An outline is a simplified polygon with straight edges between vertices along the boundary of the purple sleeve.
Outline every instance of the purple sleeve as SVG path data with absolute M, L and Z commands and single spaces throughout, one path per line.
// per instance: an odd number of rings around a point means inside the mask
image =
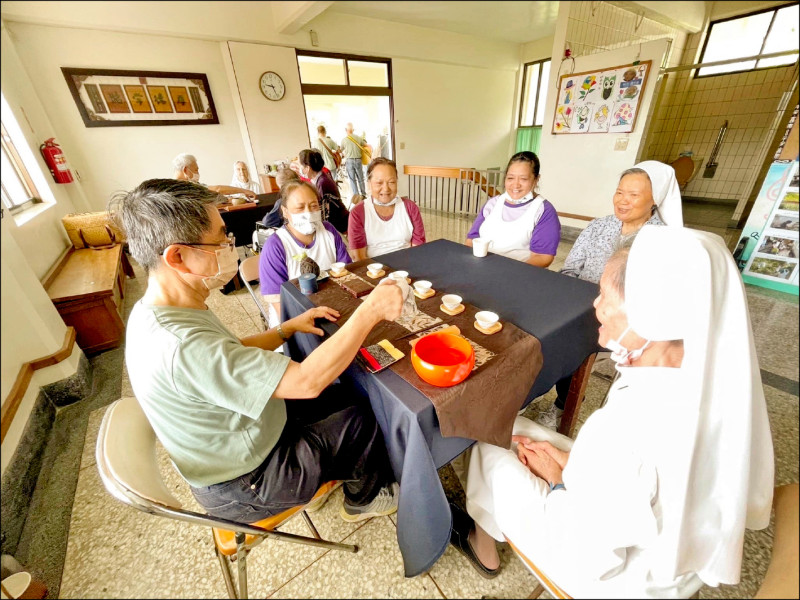
M 424 225 L 422 217 L 419 208 L 412 200 L 404 198 L 405 207 L 411 221 L 413 229 L 410 243 L 414 246 L 424 244 L 426 241 Z
M 284 247 L 276 233 L 267 238 L 261 252 L 259 262 L 260 291 L 262 295 L 266 295 L 279 294 L 282 283 L 288 280 L 288 268 L 286 262 L 286 257 Z
M 490 198 L 484 205 L 475 220 L 467 235 L 467 239 L 474 239 L 480 237 L 480 228 L 484 222 L 486 217 L 487 212 L 487 208 L 491 208 L 490 204 L 494 205 L 497 201 L 493 198 Z
M 350 246 L 353 250 L 367 247 L 367 242 L 364 223 L 365 219 L 365 212 L 364 203 L 363 201 L 350 210 L 348 226 L 348 238 Z
M 348 264 L 352 262 L 343 239 L 341 235 L 336 230 L 333 225 L 324 220 L 323 225 L 326 229 L 333 237 L 335 242 L 336 256 L 336 261 Z
M 556 210 L 550 202 L 546 200 L 542 203 L 544 208 L 543 213 L 535 227 L 531 238 L 530 247 L 530 251 L 534 253 L 555 256 L 557 252 L 558 246 L 560 240 L 561 226 Z

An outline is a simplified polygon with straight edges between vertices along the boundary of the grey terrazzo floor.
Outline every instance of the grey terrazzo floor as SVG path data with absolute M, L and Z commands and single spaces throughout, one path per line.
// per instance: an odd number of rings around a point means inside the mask
M 70 421 L 60 412 L 55 439 L 65 438 L 61 448 L 74 448 L 52 464 L 46 481 L 40 480 L 32 506 L 33 515 L 23 535 L 21 560 L 46 579 L 51 589 L 51 597 L 76 598 L 225 598 L 226 592 L 213 551 L 210 532 L 205 528 L 147 515 L 119 503 L 103 489 L 94 462 L 94 444 L 106 404 L 119 397 L 133 395 L 119 349 L 92 359 L 101 382 L 86 407 L 72 409 L 75 415 Z M 535 580 L 505 546 L 501 546 L 502 574 L 494 580 L 483 580 L 451 546 L 428 574 L 406 580 L 396 540 L 396 521 L 390 516 L 355 524 L 346 523 L 337 516 L 343 493 L 339 489 L 312 518 L 324 538 L 360 545 L 356 555 L 269 540 L 253 550 L 248 559 L 251 598 L 526 598 L 535 586 Z M 776 485 L 798 481 L 798 298 L 747 286 L 748 299 L 762 371 L 774 375 L 773 385 L 764 385 L 776 454 Z M 701 589 L 701 598 L 729 598 L 752 597 L 763 578 L 770 557 L 772 526 L 766 530 L 746 534 L 741 584 Z M 258 312 L 245 289 L 227 296 L 214 291 L 208 304 L 231 330 L 242 337 L 261 330 Z M 466 219 L 447 218 L 427 213 L 424 217 L 429 241 L 443 237 L 462 242 L 471 222 Z M 577 428 L 597 409 L 609 385 L 610 365 L 598 364 L 591 378 Z M 188 506 L 197 508 L 190 492 L 160 449 L 159 458 L 170 489 Z M 443 486 L 450 500 L 463 503 L 463 492 L 451 466 L 439 469 Z M 144 291 L 145 281 L 139 269 L 137 279 L 128 281 L 127 312 Z M 553 391 L 529 405 L 525 415 L 533 418 L 555 398 Z M 288 522 L 283 531 L 306 534 L 304 522 L 298 518 Z M 553 269 L 557 270 L 569 251 L 571 242 L 561 242 Z M 69 528 L 65 543 L 58 544 L 58 529 Z M 727 241 L 737 242 L 737 231 L 724 231 Z

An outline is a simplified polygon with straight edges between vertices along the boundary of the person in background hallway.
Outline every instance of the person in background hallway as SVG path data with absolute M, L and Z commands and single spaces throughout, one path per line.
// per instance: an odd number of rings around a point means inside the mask
M 299 154 L 299 159 L 301 175 L 307 178 L 317 188 L 318 196 L 322 205 L 323 219 L 331 223 L 341 234 L 346 235 L 348 225 L 349 213 L 342 200 L 337 185 L 328 171 L 324 169 L 323 155 L 315 149 L 304 149 Z
M 366 196 L 361 158 L 361 147 L 365 146 L 366 142 L 364 138 L 353 133 L 354 129 L 352 123 L 347 123 L 345 128 L 346 132 L 346 137 L 342 139 L 340 146 L 342 153 L 351 187 L 351 194 L 359 193 Z
M 381 433 L 371 408 L 345 384 L 331 385 L 351 362 L 370 330 L 383 319 L 394 320 L 401 314 L 402 296 L 400 288 L 390 281 L 380 283 L 334 335 L 299 364 L 274 351 L 295 333 L 324 335 L 314 319 L 337 320 L 339 312 L 319 306 L 262 333 L 240 338 L 229 331 L 205 304 L 212 292 L 230 280 L 237 272 L 237 252 L 216 206 L 220 195 L 203 186 L 185 181 L 159 179 L 146 181 L 131 191 L 114 196 L 109 209 L 125 233 L 132 255 L 147 272 L 147 290 L 133 308 L 127 324 L 125 359 L 135 395 L 173 464 L 190 486 L 196 501 L 212 516 L 249 523 L 283 512 L 289 507 L 308 503 L 322 484 L 343 479 L 344 499 L 339 516 L 351 522 L 396 512 L 398 492 Z
M 467 516 L 456 507 L 452 542 L 483 576 L 494 576 L 500 566 L 495 541 L 508 539 L 531 563 L 572 598 L 690 598 L 703 586 L 734 585 L 740 581 L 745 529 L 763 529 L 769 526 L 774 483 L 773 442 L 744 286 L 725 241 L 716 234 L 675 226 L 644 226 L 631 247 L 614 254 L 607 262 L 595 304 L 599 344 L 615 351 L 620 377 L 612 387 L 607 404 L 590 415 L 574 441 L 518 416 L 509 449 L 481 443 L 473 446 L 466 489 Z
M 534 152 L 524 151 L 512 156 L 507 166 L 505 178 L 505 192 L 488 200 L 480 212 L 467 235 L 466 245 L 471 247 L 473 238 L 490 240 L 489 251 L 536 266 L 546 268 L 551 264 L 556 254 L 560 237 L 561 227 L 556 210 L 551 203 L 535 192 L 540 176 L 540 161 Z
M 232 176 L 231 186 L 249 190 L 256 194 L 261 194 L 262 190 L 259 182 L 252 180 L 249 175 L 249 170 L 246 164 L 242 161 L 238 161 L 234 163 L 233 178 Z
M 608 259 L 615 250 L 622 247 L 636 235 L 643 225 L 683 225 L 680 189 L 672 167 L 657 161 L 645 161 L 623 172 L 613 198 L 614 214 L 593 220 L 580 234 L 566 259 L 560 273 L 598 283 Z M 552 429 L 559 427 L 569 389 L 572 375 L 568 375 L 556 383 L 557 398 L 553 405 L 538 416 L 537 422 Z
M 373 257 L 404 248 L 424 244 L 426 240 L 424 226 L 421 214 L 416 204 L 408 198 L 400 198 L 397 194 L 397 170 L 394 161 L 384 158 L 377 158 L 370 162 L 367 172 L 370 195 L 351 208 L 348 230 L 348 237 L 351 253 L 355 260 Z
M 196 158 L 192 155 L 183 153 L 176 156 L 173 160 L 174 173 L 173 177 L 177 180 L 200 183 L 199 168 Z M 218 194 L 227 195 L 241 194 L 251 201 L 257 201 L 256 195 L 252 190 L 239 187 L 220 185 L 204 186 Z
M 323 158 L 325 167 L 329 170 L 333 177 L 334 181 L 338 181 L 338 169 L 333 155 L 339 154 L 339 146 L 327 134 L 326 129 L 323 125 L 317 126 L 318 138 L 313 142 L 312 147 L 320 152 Z

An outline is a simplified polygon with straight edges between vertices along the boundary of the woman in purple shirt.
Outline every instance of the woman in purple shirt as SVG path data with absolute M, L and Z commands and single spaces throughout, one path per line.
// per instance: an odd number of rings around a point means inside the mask
M 285 224 L 266 240 L 259 259 L 260 290 L 265 300 L 275 311 L 274 315 L 270 314 L 271 319 L 280 315 L 280 290 L 282 283 L 300 276 L 300 261 L 303 254 L 314 260 L 323 271 L 330 269 L 332 263 L 337 262 L 351 263 L 351 260 L 341 236 L 330 223 L 322 219 L 320 203 L 314 187 L 306 181 L 291 181 L 281 188 L 281 211 Z
M 524 151 L 513 155 L 509 161 L 506 172 L 504 194 L 488 199 L 467 235 L 466 245 L 471 247 L 473 238 L 489 240 L 489 251 L 536 266 L 546 268 L 551 264 L 557 252 L 561 228 L 557 213 L 552 204 L 534 191 L 540 176 L 540 161 L 534 152 Z
M 324 168 L 324 160 L 320 152 L 315 149 L 304 149 L 299 154 L 298 158 L 301 174 L 316 186 L 318 196 L 323 208 L 324 218 L 334 226 L 336 230 L 346 236 L 347 232 L 349 213 L 342 200 L 336 183 Z

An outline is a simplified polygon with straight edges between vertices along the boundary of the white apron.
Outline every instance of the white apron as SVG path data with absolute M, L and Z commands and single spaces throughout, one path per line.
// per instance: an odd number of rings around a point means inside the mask
M 305 248 L 297 243 L 285 227 L 278 229 L 276 233 L 284 248 L 286 257 L 288 276 L 290 280 L 300 276 L 300 262 L 291 258 L 304 252 L 319 265 L 320 269 L 326 271 L 330 269 L 332 263 L 337 262 L 335 242 L 332 234 L 319 222 L 316 226 L 315 244 L 310 248 Z
M 365 232 L 367 240 L 367 254 L 369 258 L 410 247 L 413 231 L 413 225 L 405 207 L 405 203 L 402 199 L 394 205 L 394 213 L 390 221 L 383 221 L 378 215 L 374 207 L 371 196 L 367 196 L 364 200 L 365 210 Z
M 504 200 L 502 196 L 498 199 L 489 215 L 485 219 L 479 230 L 479 238 L 491 240 L 490 251 L 519 261 L 526 261 L 530 255 L 530 241 L 535 227 L 543 212 L 543 204 L 545 199 L 541 196 L 537 195 L 522 214 L 512 221 L 503 221 Z

